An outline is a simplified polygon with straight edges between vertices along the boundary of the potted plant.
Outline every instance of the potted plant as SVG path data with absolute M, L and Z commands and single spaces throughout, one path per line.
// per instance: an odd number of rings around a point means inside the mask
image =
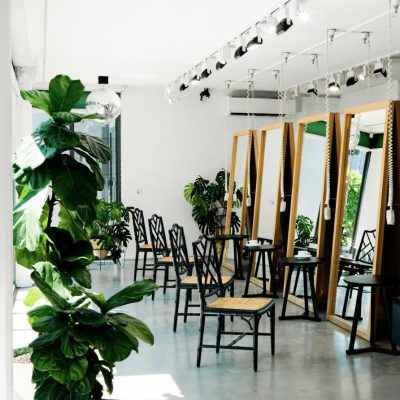
M 96 195 L 105 183 L 98 163 L 108 163 L 111 157 L 110 149 L 98 138 L 72 131 L 69 125 L 87 118 L 100 118 L 96 115 L 82 115 L 70 111 L 84 93 L 84 87 L 79 80 L 72 80 L 66 75 L 57 75 L 50 83 L 48 92 L 31 90 L 20 92 L 23 98 L 49 115 L 49 120 L 43 123 L 30 135 L 24 139 L 15 156 L 14 163 L 14 177 L 18 194 L 18 202 L 14 209 L 14 226 L 13 230 L 16 262 L 31 270 L 31 277 L 36 286 L 28 295 L 30 306 L 42 295 L 47 303 L 28 311 L 29 321 L 38 336 L 29 346 L 32 350 L 31 360 L 33 365 L 32 381 L 36 384 L 34 400 L 73 400 L 95 400 L 103 398 L 103 386 L 97 378 L 102 375 L 109 393 L 113 391 L 113 370 L 116 362 L 124 360 L 134 351 L 138 351 L 140 340 L 152 345 L 154 340 L 152 333 L 144 323 L 129 315 L 113 310 L 127 304 L 141 301 L 144 297 L 152 294 L 158 288 L 151 279 L 134 283 L 107 299 L 103 294 L 91 292 L 91 276 L 87 267 L 93 262 L 94 256 L 88 233 L 96 218 Z M 86 163 L 76 161 L 75 154 L 82 156 Z
M 96 218 L 93 223 L 93 229 L 90 236 L 95 255 L 102 259 L 106 258 L 109 254 L 114 263 L 120 263 L 120 259 L 123 253 L 123 249 L 127 247 L 129 242 L 132 238 L 129 227 L 131 213 L 133 212 L 133 207 L 125 207 L 122 202 L 107 202 L 103 199 L 98 201 L 96 208 Z
M 188 183 L 184 189 L 184 197 L 187 202 L 193 206 L 192 213 L 193 218 L 198 225 L 202 233 L 211 235 L 224 233 L 225 227 L 226 208 L 225 193 L 225 170 L 220 170 L 216 176 L 215 181 L 211 182 L 199 175 L 193 183 Z M 237 188 L 235 181 L 234 188 L 234 192 L 236 199 L 232 207 L 237 208 L 241 206 L 243 197 L 242 188 Z M 240 226 L 240 220 L 236 212 L 232 212 L 231 219 L 231 229 L 232 233 L 236 232 Z M 229 173 L 228 175 L 228 184 L 229 182 Z
M 296 236 L 295 245 L 302 247 L 308 247 L 311 241 L 311 237 L 313 230 L 314 226 L 313 225 L 313 221 L 308 217 L 301 214 L 297 216 L 296 221 Z

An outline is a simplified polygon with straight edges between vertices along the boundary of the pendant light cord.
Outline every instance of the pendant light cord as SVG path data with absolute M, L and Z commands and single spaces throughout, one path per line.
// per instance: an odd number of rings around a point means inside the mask
M 284 92 L 282 91 L 283 81 L 283 60 L 281 55 L 281 62 L 279 75 L 278 86 L 278 117 L 280 125 L 280 129 L 282 130 L 281 155 L 280 164 L 280 212 L 285 212 L 286 208 L 284 184 L 285 152 L 283 132 L 284 124 Z
M 225 201 L 227 201 L 227 197 L 229 190 L 228 182 L 227 161 L 227 133 L 228 135 L 227 128 L 227 119 L 228 117 L 227 112 L 229 103 L 228 98 L 228 91 L 230 86 L 230 82 L 226 81 L 225 85 L 226 87 L 225 96 L 224 125 L 224 165 L 225 187 Z

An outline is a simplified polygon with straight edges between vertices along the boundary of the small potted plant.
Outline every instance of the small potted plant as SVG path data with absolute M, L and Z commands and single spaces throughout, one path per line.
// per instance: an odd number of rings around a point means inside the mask
M 301 214 L 297 216 L 296 223 L 296 236 L 295 245 L 297 246 L 304 247 L 308 247 L 311 241 L 311 236 L 314 228 L 313 221 L 308 217 Z
M 91 240 L 94 252 L 95 255 L 101 259 L 104 259 L 110 256 L 114 263 L 119 263 L 124 250 L 132 238 L 129 227 L 131 213 L 133 212 L 133 207 L 125 207 L 122 202 L 107 202 L 103 199 L 98 201 L 96 208 L 96 218 L 93 224 L 93 230 L 91 236 Z

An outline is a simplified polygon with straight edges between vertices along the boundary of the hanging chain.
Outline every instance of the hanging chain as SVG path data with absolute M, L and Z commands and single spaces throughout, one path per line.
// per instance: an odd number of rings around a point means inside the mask
M 247 98 L 247 120 L 248 142 L 248 157 L 247 161 L 248 165 L 247 166 L 248 170 L 247 183 L 247 195 L 246 193 L 247 201 L 247 206 L 251 206 L 251 164 L 253 145 L 254 118 L 254 100 L 255 96 L 254 89 L 254 82 L 251 80 L 248 81 Z M 253 78 L 253 72 L 250 72 L 249 78 Z
M 371 103 L 371 67 L 370 63 L 371 59 L 371 44 L 370 35 L 369 33 L 367 38 L 368 54 L 368 60 L 366 68 L 367 80 L 367 89 L 368 99 L 368 103 Z
M 329 112 L 330 108 L 329 89 L 329 34 L 327 30 L 326 47 L 326 76 L 325 99 L 326 127 L 326 136 L 325 159 L 325 169 L 326 191 L 325 197 L 324 218 L 326 220 L 331 220 L 330 199 L 330 182 L 331 178 L 330 173 L 330 135 Z
M 226 82 L 225 80 L 225 105 L 224 126 L 224 165 L 225 187 L 225 191 L 224 200 L 227 201 L 228 199 L 228 194 L 229 190 L 228 183 L 227 159 L 227 133 L 228 135 L 227 128 L 227 112 L 229 103 L 228 100 L 228 92 L 230 88 L 231 81 L 227 80 Z
M 388 21 L 388 54 L 387 77 L 388 105 L 388 182 L 389 186 L 388 195 L 388 200 L 387 204 L 388 208 L 387 213 L 387 221 L 388 225 L 395 225 L 395 216 L 393 208 L 394 186 L 394 163 L 393 159 L 394 155 L 393 130 L 393 111 L 392 92 L 391 94 L 392 86 L 392 59 L 391 55 L 392 49 L 392 21 L 391 2 L 392 1 L 388 0 L 389 4 Z

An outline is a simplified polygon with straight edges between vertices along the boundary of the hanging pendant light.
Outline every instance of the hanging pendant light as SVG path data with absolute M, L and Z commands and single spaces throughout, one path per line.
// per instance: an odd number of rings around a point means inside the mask
M 107 87 L 108 83 L 108 76 L 98 76 L 98 82 L 102 87 L 90 93 L 86 100 L 86 109 L 88 113 L 93 114 L 98 114 L 104 118 L 104 120 L 108 122 L 116 119 L 120 115 L 121 111 L 121 100 L 119 96 L 112 90 Z
M 355 74 L 353 69 L 352 69 L 347 73 L 346 78 L 346 86 L 348 87 L 353 85 L 357 83 L 358 82 L 358 78 Z
M 340 85 L 339 85 L 335 76 L 333 76 L 329 81 L 328 87 L 331 92 L 336 93 L 340 91 Z

